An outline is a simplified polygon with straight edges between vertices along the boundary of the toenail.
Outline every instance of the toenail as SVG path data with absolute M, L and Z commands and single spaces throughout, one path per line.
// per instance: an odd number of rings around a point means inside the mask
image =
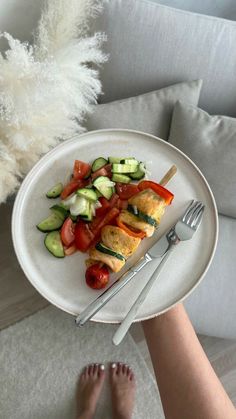
M 105 369 L 105 367 L 102 363 L 102 365 L 100 365 L 100 369 L 103 370 Z
M 116 368 L 117 364 L 116 366 L 116 363 L 113 363 L 111 366 L 111 368 L 114 368 L 112 369 Z
M 98 366 L 100 364 L 97 363 L 94 365 Z

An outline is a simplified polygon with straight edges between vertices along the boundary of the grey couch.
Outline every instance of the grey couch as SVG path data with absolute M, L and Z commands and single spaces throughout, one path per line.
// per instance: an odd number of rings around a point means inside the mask
M 143 0 L 113 0 L 106 6 L 104 14 L 95 22 L 95 30 L 103 30 L 107 33 L 108 39 L 106 48 L 110 55 L 109 62 L 105 65 L 101 75 L 104 88 L 104 96 L 100 99 L 104 103 L 114 100 L 132 96 L 179 82 L 199 78 L 203 79 L 203 86 L 199 106 L 210 113 L 236 116 L 236 55 L 234 51 L 236 43 L 236 22 L 167 7 L 154 2 Z M 236 338 L 236 294 L 235 277 L 236 267 L 233 242 L 236 232 L 236 219 L 224 216 L 219 217 L 220 228 L 219 241 L 214 260 L 204 280 L 197 289 L 187 300 L 185 305 L 196 328 L 201 333 L 221 337 Z M 229 3 L 229 17 L 235 8 L 233 1 L 228 1 L 206 2 L 199 2 L 175 0 L 168 0 L 160 2 L 174 5 L 183 8 L 190 6 L 199 11 L 203 11 L 211 14 L 210 5 L 215 9 L 211 12 L 218 15 L 222 10 L 226 11 L 225 4 Z
M 105 31 L 108 35 L 107 50 L 110 54 L 110 59 L 101 72 L 105 95 L 100 100 L 106 102 L 157 89 L 177 82 L 202 78 L 204 82 L 199 105 L 208 112 L 236 116 L 236 22 L 210 17 L 205 14 L 236 19 L 236 6 L 234 0 L 204 0 L 197 2 L 193 0 L 165 0 L 157 2 L 142 0 L 112 0 L 106 4 L 104 14 L 95 21 L 93 29 Z M 236 267 L 234 250 L 232 250 L 232 241 L 236 233 L 236 219 L 220 216 L 220 238 L 216 254 L 212 265 L 204 280 L 193 294 L 187 300 L 186 307 L 197 330 L 202 333 L 221 337 L 236 338 L 236 296 L 235 277 Z M 21 39 L 29 39 L 30 33 L 39 16 L 42 1 L 32 2 L 32 0 L 14 0 L 10 6 L 8 0 L 2 0 L 0 7 L 0 22 L 1 30 L 7 30 Z M 183 10 L 171 9 L 157 3 L 163 3 Z M 185 12 L 186 8 L 203 14 Z

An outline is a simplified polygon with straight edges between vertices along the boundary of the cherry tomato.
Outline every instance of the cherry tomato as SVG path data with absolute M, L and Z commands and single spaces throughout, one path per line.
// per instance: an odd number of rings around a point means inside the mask
M 85 222 L 81 220 L 79 220 L 75 227 L 75 244 L 78 250 L 80 250 L 82 252 L 86 252 L 91 244 L 94 238 L 94 234 L 91 231 L 88 224 Z
M 86 278 L 86 282 L 88 286 L 94 289 L 100 289 L 104 288 L 107 284 L 109 280 L 109 273 L 108 268 L 104 266 L 102 268 L 99 263 L 97 263 L 87 268 L 85 276 Z
M 174 196 L 171 192 L 161 185 L 156 183 L 152 181 L 141 181 L 138 185 L 139 190 L 141 191 L 147 189 L 151 189 L 157 194 L 165 199 L 167 205 L 170 205 L 174 197 Z
M 69 247 L 65 247 L 64 250 L 65 255 L 67 256 L 71 255 L 77 251 L 78 250 L 75 244 L 73 242 Z
M 91 169 L 91 167 L 89 164 L 79 160 L 75 160 L 74 164 L 73 175 L 74 180 L 80 180 L 87 176 Z
M 69 216 L 64 222 L 61 229 L 60 236 L 61 234 L 61 239 L 64 245 L 69 247 L 74 240 L 75 238 L 75 232 L 74 234 L 75 228 L 75 226 L 73 222 Z
M 71 194 L 77 190 L 77 189 L 82 188 L 88 185 L 89 184 L 89 180 L 76 180 L 72 179 L 64 188 L 60 196 L 62 200 L 66 198 Z
M 116 191 L 119 196 L 119 198 L 123 200 L 127 200 L 133 196 L 134 195 L 140 192 L 140 191 L 137 185 L 133 184 L 129 184 L 117 183 L 116 186 Z

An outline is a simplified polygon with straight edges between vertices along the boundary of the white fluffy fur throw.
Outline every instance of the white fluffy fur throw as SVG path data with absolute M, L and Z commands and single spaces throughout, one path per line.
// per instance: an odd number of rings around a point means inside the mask
M 36 32 L 34 45 L 30 46 L 15 39 L 6 33 L 0 35 L 8 40 L 9 48 L 4 55 L 0 55 L 0 203 L 5 201 L 7 197 L 15 192 L 19 185 L 20 181 L 40 157 L 59 142 L 83 130 L 81 125 L 84 114 L 90 111 L 92 104 L 96 103 L 97 95 L 101 93 L 101 84 L 98 78 L 98 71 L 92 68 L 90 64 L 100 65 L 108 58 L 100 49 L 105 35 L 98 33 L 91 37 L 86 37 L 90 18 L 96 16 L 102 9 L 103 0 L 57 0 L 47 0 Z

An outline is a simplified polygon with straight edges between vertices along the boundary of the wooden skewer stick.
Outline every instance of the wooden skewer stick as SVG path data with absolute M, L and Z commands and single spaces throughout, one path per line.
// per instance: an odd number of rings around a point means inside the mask
M 174 164 L 168 171 L 165 175 L 161 180 L 159 183 L 160 185 L 165 186 L 171 179 L 176 173 L 177 172 L 177 168 Z

